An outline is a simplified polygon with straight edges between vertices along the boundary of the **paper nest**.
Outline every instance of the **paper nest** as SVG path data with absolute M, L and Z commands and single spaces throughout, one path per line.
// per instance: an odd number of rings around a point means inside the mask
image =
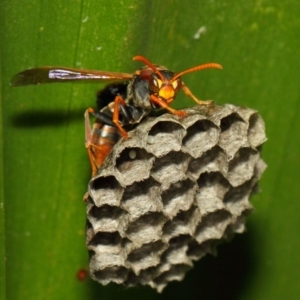
M 257 183 L 266 167 L 260 156 L 260 147 L 266 140 L 264 122 L 255 110 L 231 105 L 219 106 L 199 106 L 185 110 L 188 114 L 184 118 L 169 114 L 148 118 L 131 131 L 128 139 L 119 141 L 89 184 L 87 207 L 87 246 L 90 252 L 90 274 L 93 279 L 105 285 L 111 282 L 133 286 L 138 284 L 149 285 L 160 293 L 170 281 L 183 279 L 187 271 L 193 266 L 193 262 L 198 260 L 208 253 L 214 253 L 216 245 L 237 233 L 244 232 L 246 218 L 253 208 L 248 199 L 256 191 Z

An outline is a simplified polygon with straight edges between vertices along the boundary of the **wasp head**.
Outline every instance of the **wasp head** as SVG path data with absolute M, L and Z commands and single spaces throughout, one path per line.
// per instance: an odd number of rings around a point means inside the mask
M 172 80 L 174 76 L 174 73 L 167 70 L 163 70 L 161 71 L 153 72 L 149 78 L 149 89 L 150 95 L 153 95 L 158 97 L 168 104 L 170 104 L 174 99 L 181 88 L 181 79 L 179 78 L 174 79 L 176 80 Z
M 217 68 L 222 69 L 221 65 L 214 63 L 210 63 L 199 65 L 178 73 L 174 73 L 165 68 L 161 66 L 155 65 L 142 56 L 135 56 L 132 60 L 138 60 L 144 62 L 149 69 L 150 73 L 149 71 L 147 78 L 149 81 L 149 85 L 150 101 L 151 101 L 165 108 L 172 103 L 180 89 L 183 88 L 186 94 L 192 97 L 195 101 L 199 103 L 199 102 L 192 94 L 187 92 L 187 88 L 181 80 L 181 76 L 185 74 L 208 68 Z

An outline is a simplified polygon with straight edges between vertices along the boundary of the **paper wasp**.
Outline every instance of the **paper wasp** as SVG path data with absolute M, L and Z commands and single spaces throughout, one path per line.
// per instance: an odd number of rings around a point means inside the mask
M 12 79 L 11 84 L 14 86 L 21 86 L 25 85 L 85 80 L 94 81 L 117 81 L 104 88 L 98 95 L 98 111 L 92 108 L 88 108 L 85 113 L 85 126 L 86 146 L 92 167 L 92 176 L 93 176 L 120 137 L 120 135 L 124 138 L 128 137 L 127 131 L 122 127 L 132 124 L 137 124 L 154 110 L 162 108 L 170 112 L 179 116 L 185 116 L 185 112 L 180 110 L 176 110 L 168 106 L 172 103 L 181 88 L 186 94 L 199 104 L 208 104 L 212 101 L 202 101 L 197 99 L 191 92 L 181 79 L 181 75 L 209 68 L 215 68 L 222 69 L 222 66 L 216 63 L 210 63 L 199 65 L 178 73 L 175 73 L 162 66 L 153 64 L 143 56 L 135 56 L 133 60 L 142 62 L 146 65 L 132 74 L 89 70 L 50 66 L 30 69 L 17 74 Z M 96 119 L 92 129 L 90 123 L 89 114 L 95 115 Z

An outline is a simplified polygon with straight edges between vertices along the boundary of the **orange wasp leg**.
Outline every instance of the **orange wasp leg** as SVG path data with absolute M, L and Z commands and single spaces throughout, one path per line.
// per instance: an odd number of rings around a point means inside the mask
M 180 110 L 176 110 L 170 107 L 169 105 L 159 98 L 153 95 L 150 95 L 150 100 L 155 103 L 162 107 L 163 108 L 169 111 L 173 114 L 175 115 L 182 116 L 180 117 L 186 116 L 186 112 Z
M 98 147 L 92 143 L 92 130 L 91 128 L 89 115 L 90 113 L 94 113 L 96 111 L 92 108 L 88 108 L 85 112 L 84 114 L 85 122 L 85 146 L 87 149 L 90 162 L 92 170 L 92 177 L 94 176 L 97 170 L 96 160 L 94 154 L 92 150 L 93 147 Z
M 93 157 L 93 154 L 91 150 L 91 147 L 93 147 L 92 142 L 92 130 L 91 128 L 89 114 L 95 112 L 95 110 L 91 108 L 87 108 L 84 114 L 85 122 L 85 146 L 87 149 L 90 162 L 92 169 L 92 177 L 94 176 L 96 172 L 96 168 L 95 161 Z M 90 193 L 86 192 L 83 198 L 84 201 L 87 202 L 89 195 L 89 194 Z
M 214 101 L 210 100 L 204 101 L 200 100 L 195 97 L 187 86 L 186 86 L 182 81 L 181 86 L 185 94 L 190 97 L 197 103 L 203 105 L 208 105 L 212 103 Z
M 119 122 L 119 104 L 125 106 L 126 106 L 124 99 L 120 96 L 119 95 L 115 97 L 114 104 L 113 118 L 112 120 L 115 125 L 119 130 L 121 132 L 122 136 L 124 139 L 128 138 L 128 134 L 127 133 L 122 127 Z
M 105 144 L 97 145 L 98 139 L 98 135 L 94 131 L 98 129 L 99 129 L 100 124 L 94 122 L 93 129 L 91 128 L 89 114 L 94 112 L 96 111 L 92 108 L 88 108 L 85 112 L 84 116 L 85 120 L 85 146 L 87 149 L 90 162 L 92 170 L 92 178 L 96 173 L 98 169 L 110 151 L 112 147 L 111 144 Z

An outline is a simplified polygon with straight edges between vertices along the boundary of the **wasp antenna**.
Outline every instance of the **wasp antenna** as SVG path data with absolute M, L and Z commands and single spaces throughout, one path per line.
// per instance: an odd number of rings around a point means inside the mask
M 172 79 L 172 81 L 176 80 L 176 79 L 185 74 L 201 70 L 209 68 L 214 68 L 223 69 L 223 68 L 220 64 L 214 63 L 208 63 L 206 64 L 205 64 L 197 66 L 191 68 L 176 74 Z
M 160 72 L 161 71 L 158 71 L 156 67 L 147 59 L 143 56 L 137 56 L 133 57 L 133 60 L 136 61 L 140 61 L 142 62 L 149 67 L 156 73 L 157 73 L 162 81 L 164 80 L 164 78 Z

